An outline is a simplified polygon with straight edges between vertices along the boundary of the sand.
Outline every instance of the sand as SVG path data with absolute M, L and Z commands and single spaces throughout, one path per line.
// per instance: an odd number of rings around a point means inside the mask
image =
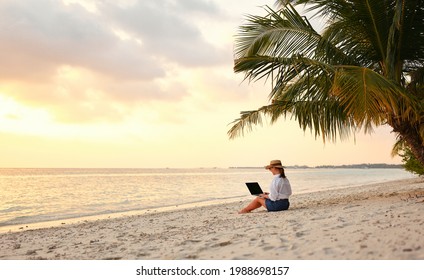
M 424 260 L 424 179 L 417 178 L 357 187 L 303 194 L 294 194 L 291 198 L 291 207 L 288 211 L 269 213 L 262 209 L 242 215 L 236 213 L 252 199 L 229 203 L 186 209 L 164 212 L 67 224 L 56 227 L 5 233 L 0 234 L 0 259 L 24 260 L 33 259 L 95 260 L 116 259 L 128 260 L 143 259 L 165 260 L 172 259 L 184 260 L 189 259 L 214 260 L 242 259 L 246 260 L 259 259 L 343 260 L 360 259 Z

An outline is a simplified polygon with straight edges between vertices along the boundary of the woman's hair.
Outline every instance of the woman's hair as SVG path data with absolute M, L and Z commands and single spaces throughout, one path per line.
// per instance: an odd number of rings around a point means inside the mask
M 286 177 L 285 173 L 284 168 L 279 168 L 280 172 L 280 178 L 286 178 Z

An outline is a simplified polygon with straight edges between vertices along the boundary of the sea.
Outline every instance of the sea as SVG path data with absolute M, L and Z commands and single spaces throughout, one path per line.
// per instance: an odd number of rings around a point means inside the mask
M 153 211 L 168 211 L 176 208 L 191 207 L 249 199 L 250 195 L 244 182 L 258 182 L 266 192 L 272 179 L 272 173 L 262 168 L 213 168 L 179 169 L 168 168 L 158 169 L 99 169 L 91 168 L 87 169 L 65 168 L 56 169 L 30 168 L 1 168 L 0 173 L 0 233 L 22 225 L 21 229 L 32 224 L 55 221 L 108 217 L 118 214 L 123 215 Z M 403 169 L 383 168 L 286 168 L 286 174 L 292 185 L 293 193 L 303 193 L 342 188 L 417 177 Z

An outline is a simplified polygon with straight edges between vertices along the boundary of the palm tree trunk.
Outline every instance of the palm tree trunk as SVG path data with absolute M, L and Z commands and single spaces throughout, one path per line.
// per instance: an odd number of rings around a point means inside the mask
M 398 133 L 407 144 L 418 161 L 424 166 L 424 142 L 419 132 L 418 125 L 415 126 L 408 122 L 399 121 L 393 124 L 389 124 L 393 127 L 394 132 Z

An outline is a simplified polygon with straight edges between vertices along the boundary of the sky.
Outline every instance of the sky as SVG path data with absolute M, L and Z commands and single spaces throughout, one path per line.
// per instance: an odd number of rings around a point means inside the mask
M 0 5 L 0 167 L 7 168 L 23 167 L 130 168 L 180 168 L 250 166 L 264 166 L 274 159 L 281 159 L 284 165 L 330 165 L 368 163 L 402 163 L 399 157 L 392 158 L 390 153 L 396 138 L 389 127 L 377 127 L 373 134 L 358 134 L 347 141 L 327 142 L 317 139 L 308 131 L 303 131 L 294 120 L 282 119 L 273 125 L 259 126 L 242 137 L 230 140 L 227 135 L 233 121 L 239 117 L 240 111 L 256 109 L 269 103 L 268 96 L 271 86 L 263 81 L 252 83 L 243 80 L 243 74 L 233 73 L 233 58 L 234 36 L 248 14 L 263 15 L 263 5 L 274 6 L 274 0 L 160 0 L 156 1 L 116 0 L 1 0 Z

